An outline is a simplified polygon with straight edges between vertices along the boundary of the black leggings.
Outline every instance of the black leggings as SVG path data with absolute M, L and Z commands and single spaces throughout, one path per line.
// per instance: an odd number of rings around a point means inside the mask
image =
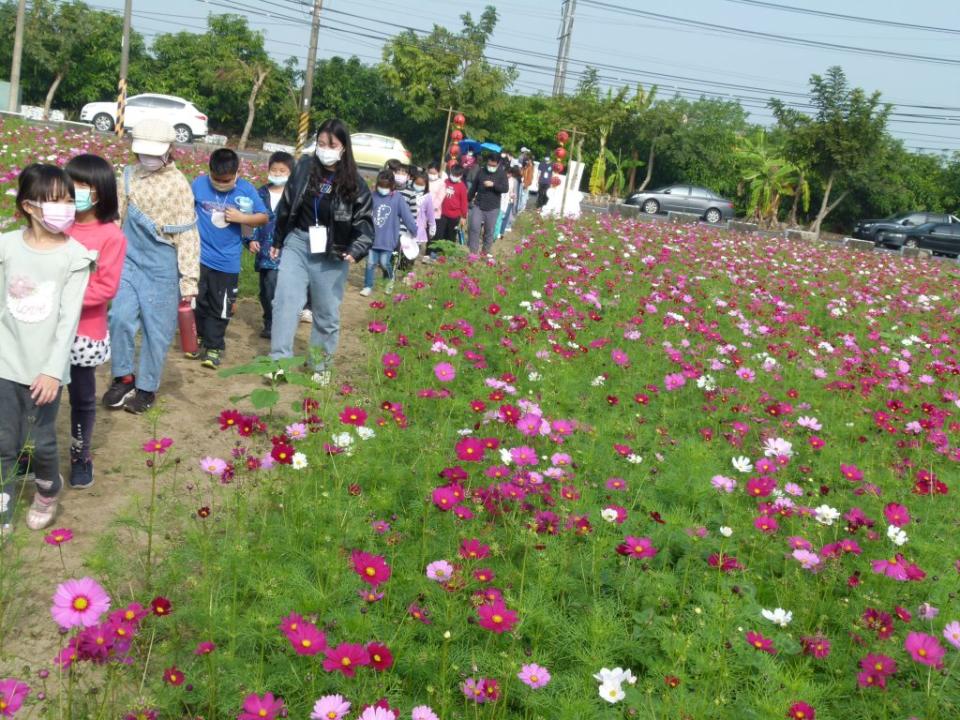
M 68 390 L 71 409 L 71 461 L 89 461 L 91 457 L 91 442 L 95 421 L 97 400 L 96 395 L 96 381 L 95 374 L 96 368 L 71 365 L 71 381 L 68 386 Z

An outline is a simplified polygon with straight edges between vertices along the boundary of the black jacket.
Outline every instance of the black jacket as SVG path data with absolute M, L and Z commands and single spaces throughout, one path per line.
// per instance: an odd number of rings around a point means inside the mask
M 327 229 L 329 238 L 327 255 L 339 258 L 348 253 L 358 262 L 366 256 L 373 242 L 374 232 L 372 217 L 372 196 L 364 180 L 358 175 L 358 196 L 351 202 L 345 201 L 335 194 L 331 198 L 332 221 Z M 276 248 L 282 248 L 287 235 L 295 226 L 309 183 L 312 164 L 317 161 L 311 156 L 300 158 L 285 188 L 283 195 L 275 210 L 275 225 L 273 243 Z
M 499 167 L 496 172 L 492 173 L 483 168 L 477 177 L 468 197 L 471 203 L 475 201 L 480 210 L 487 211 L 500 208 L 501 195 L 509 191 L 509 181 L 503 167 Z M 485 187 L 483 183 L 489 180 L 493 181 L 493 187 Z

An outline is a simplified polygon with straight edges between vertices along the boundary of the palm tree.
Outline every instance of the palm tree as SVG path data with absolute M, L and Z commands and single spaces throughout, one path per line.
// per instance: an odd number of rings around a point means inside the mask
M 741 181 L 737 193 L 748 197 L 747 215 L 752 217 L 760 224 L 777 222 L 781 203 L 784 197 L 795 197 L 791 214 L 795 217 L 798 201 L 803 201 L 804 212 L 809 209 L 809 186 L 801 169 L 781 156 L 781 149 L 773 146 L 767 142 L 766 132 L 760 127 L 752 136 L 743 138 L 735 151 L 741 171 Z

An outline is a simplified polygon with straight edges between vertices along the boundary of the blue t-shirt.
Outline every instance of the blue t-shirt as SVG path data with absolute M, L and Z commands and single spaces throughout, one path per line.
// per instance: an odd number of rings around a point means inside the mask
M 242 226 L 236 223 L 227 223 L 225 227 L 219 227 L 214 223 L 215 215 L 219 224 L 225 223 L 222 214 L 227 207 L 238 208 L 236 200 L 241 197 L 248 197 L 254 203 L 250 214 L 269 213 L 254 186 L 244 179 L 238 179 L 236 186 L 228 193 L 219 192 L 213 188 L 209 176 L 204 175 L 195 179 L 192 185 L 198 226 L 201 242 L 201 264 L 214 270 L 229 273 L 240 273 L 241 257 L 243 249 Z

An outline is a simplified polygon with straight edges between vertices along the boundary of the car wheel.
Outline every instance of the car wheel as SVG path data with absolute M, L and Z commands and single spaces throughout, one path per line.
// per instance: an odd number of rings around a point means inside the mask
M 98 113 L 93 119 L 93 125 L 98 131 L 105 132 L 109 132 L 113 130 L 115 126 L 113 118 L 109 115 L 105 113 Z
M 188 144 L 192 142 L 193 138 L 192 132 L 188 126 L 181 124 L 174 127 L 175 135 L 175 141 L 180 144 Z
M 644 213 L 649 214 L 655 214 L 659 211 L 660 207 L 659 203 L 655 200 L 651 200 L 644 201 L 642 208 Z
M 903 247 L 912 249 L 918 247 L 917 240 L 912 238 L 907 240 L 903 243 Z
M 704 216 L 706 221 L 711 224 L 715 224 L 719 223 L 722 218 L 722 214 L 717 208 L 712 208 L 708 209 Z

